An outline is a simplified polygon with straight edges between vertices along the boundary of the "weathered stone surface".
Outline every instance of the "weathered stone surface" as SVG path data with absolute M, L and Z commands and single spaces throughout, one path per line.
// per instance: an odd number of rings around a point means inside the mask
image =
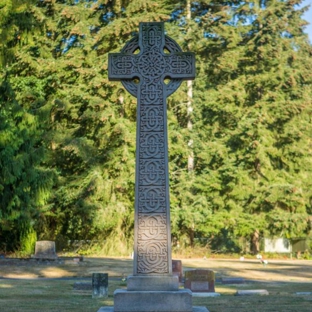
M 93 273 L 92 276 L 92 297 L 94 298 L 103 297 L 107 297 L 108 295 L 108 273 Z
M 56 255 L 55 242 L 53 241 L 37 241 L 35 247 L 35 256 L 34 254 L 33 258 L 37 259 L 54 260 L 58 258 L 57 253 Z
M 212 270 L 200 269 L 193 269 L 195 270 L 191 270 L 185 271 L 185 280 L 184 287 L 189 289 L 193 292 L 215 292 L 215 275 L 213 271 Z
M 254 290 L 238 290 L 236 294 L 237 296 L 241 296 L 256 295 L 269 295 L 269 292 L 267 290 L 263 289 L 258 289 Z
M 127 290 L 130 291 L 177 291 L 179 288 L 178 277 L 176 276 L 128 276 L 127 283 Z
M 172 260 L 172 274 L 177 276 L 179 280 L 180 283 L 182 283 L 183 273 L 182 261 L 180 260 Z
M 212 292 L 200 292 L 202 293 L 196 292 L 192 292 L 192 296 L 195 297 L 219 297 L 220 295 L 220 293 Z
M 152 312 L 156 311 L 163 312 L 169 312 L 173 311 L 178 312 L 192 312 L 192 295 L 191 291 L 184 289 L 177 291 L 128 291 L 119 289 L 114 292 L 114 312 L 144 312 L 148 311 Z

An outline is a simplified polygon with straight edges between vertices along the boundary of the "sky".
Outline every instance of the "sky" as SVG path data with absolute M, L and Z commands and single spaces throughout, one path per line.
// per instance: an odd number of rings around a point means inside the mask
M 303 18 L 311 24 L 306 27 L 305 31 L 309 36 L 310 41 L 312 44 L 312 0 L 304 0 L 302 4 L 302 6 L 310 5 L 309 11 L 308 11 L 304 14 Z

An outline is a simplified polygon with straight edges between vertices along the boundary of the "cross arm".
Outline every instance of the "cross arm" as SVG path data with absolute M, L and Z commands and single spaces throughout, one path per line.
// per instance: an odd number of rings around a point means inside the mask
M 164 57 L 166 58 L 167 70 L 167 76 L 174 79 L 174 78 L 179 79 L 187 80 L 191 80 L 195 79 L 195 54 L 192 52 L 176 52 Z
M 111 53 L 108 57 L 108 76 L 109 80 L 116 81 L 124 79 L 130 79 L 134 78 L 138 76 L 138 72 L 136 62 L 136 58 L 133 54 L 123 53 Z

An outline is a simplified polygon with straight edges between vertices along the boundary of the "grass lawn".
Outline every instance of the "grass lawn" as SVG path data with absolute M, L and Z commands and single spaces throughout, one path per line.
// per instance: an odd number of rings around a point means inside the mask
M 80 312 L 97 312 L 101 306 L 113 305 L 113 293 L 116 288 L 126 288 L 126 283 L 121 280 L 123 275 L 131 274 L 132 268 L 132 259 L 89 258 L 79 264 L 75 263 L 50 263 L 46 264 L 27 261 L 0 261 L 0 312 L 50 312 L 54 311 L 63 312 L 71 311 Z M 182 259 L 184 269 L 189 268 L 212 268 L 216 273 L 217 280 L 221 277 L 242 277 L 249 281 L 244 284 L 230 285 L 224 285 L 219 282 L 216 283 L 216 291 L 222 296 L 211 298 L 193 298 L 193 305 L 206 306 L 210 312 L 300 312 L 312 312 L 312 295 L 296 295 L 296 292 L 312 292 L 312 261 L 297 261 L 269 262 L 268 266 L 264 267 L 255 261 L 242 262 L 231 260 L 222 260 Z M 93 299 L 90 291 L 80 291 L 74 289 L 74 282 L 91 282 L 91 272 L 109 272 L 109 298 Z M 269 296 L 235 296 L 236 291 L 244 289 L 265 289 L 269 291 Z

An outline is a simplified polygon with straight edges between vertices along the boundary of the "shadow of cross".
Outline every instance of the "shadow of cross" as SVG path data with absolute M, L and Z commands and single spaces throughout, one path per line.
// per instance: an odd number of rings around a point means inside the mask
M 168 158 L 167 120 L 166 111 L 166 98 L 178 88 L 183 80 L 195 79 L 195 55 L 191 52 L 183 52 L 176 42 L 164 34 L 164 23 L 160 22 L 140 23 L 139 35 L 128 42 L 120 53 L 109 53 L 108 76 L 109 80 L 120 80 L 128 91 L 137 98 L 137 125 L 136 158 L 135 209 L 134 257 L 134 275 L 172 275 L 170 216 L 169 189 Z M 139 83 L 135 83 L 135 78 L 139 79 Z M 169 78 L 169 84 L 164 82 Z

